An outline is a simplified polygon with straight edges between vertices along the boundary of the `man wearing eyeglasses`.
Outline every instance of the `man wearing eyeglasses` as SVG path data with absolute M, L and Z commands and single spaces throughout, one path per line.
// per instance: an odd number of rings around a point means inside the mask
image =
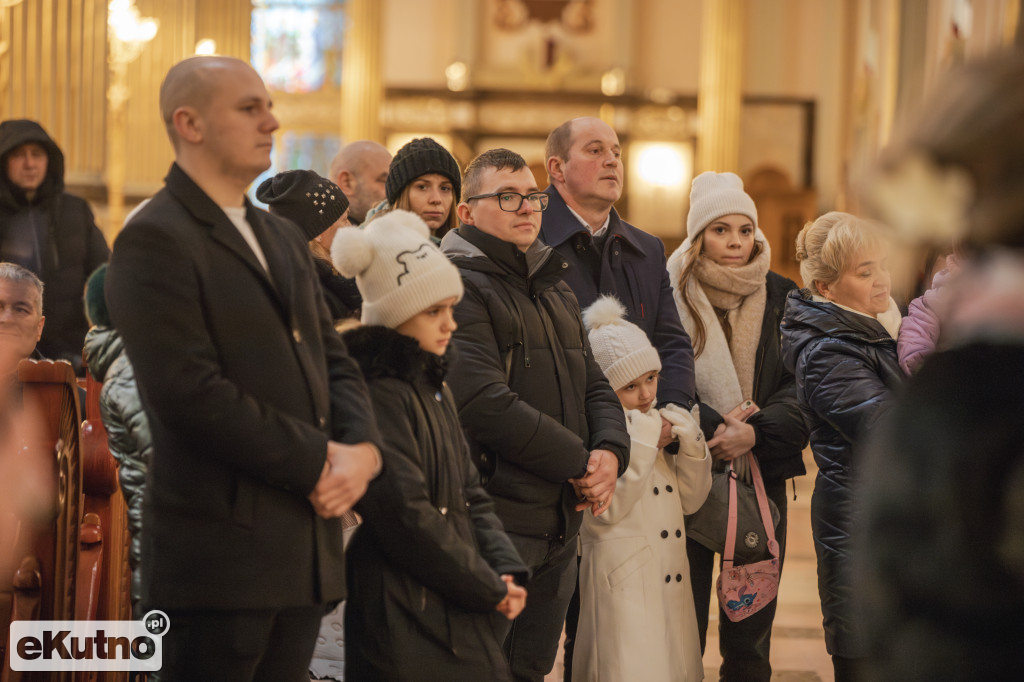
M 509 536 L 531 572 L 530 598 L 524 611 L 511 625 L 504 645 L 516 680 L 541 680 L 553 667 L 564 616 L 577 579 L 576 540 L 585 507 L 602 514 L 613 494 L 617 477 L 627 468 L 629 443 L 623 412 L 616 396 L 592 357 L 575 296 L 562 279 L 567 266 L 563 257 L 537 239 L 542 215 L 549 203 L 522 157 L 504 148 L 483 152 L 466 167 L 462 201 L 456 209 L 462 225 L 445 236 L 440 247 L 461 270 L 466 294 L 456 308 L 455 357 L 448 378 L 482 479 Z M 583 491 L 587 499 L 581 503 L 576 493 Z
M 546 142 L 545 157 L 551 184 L 544 191 L 550 196 L 549 209 L 544 215 L 540 235 L 542 241 L 557 251 L 569 264 L 564 279 L 577 296 L 581 307 L 586 308 L 600 295 L 613 295 L 626 307 L 628 320 L 642 329 L 658 352 L 662 363 L 658 394 L 658 404 L 674 403 L 692 409 L 695 400 L 694 359 L 690 340 L 680 321 L 669 281 L 664 248 L 661 240 L 621 220 L 613 205 L 622 196 L 623 172 L 620 141 L 614 130 L 599 118 L 584 117 L 567 121 L 551 132 Z M 565 665 L 566 679 L 571 677 L 572 648 L 578 615 L 578 597 L 573 602 L 566 625 Z

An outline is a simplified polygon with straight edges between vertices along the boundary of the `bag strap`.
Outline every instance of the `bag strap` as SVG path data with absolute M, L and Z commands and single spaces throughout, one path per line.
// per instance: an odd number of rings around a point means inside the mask
M 779 558 L 779 547 L 775 537 L 774 526 L 760 470 L 755 457 L 749 451 L 745 456 L 751 472 L 761 518 L 767 537 L 767 544 L 769 551 L 774 558 Z M 723 558 L 724 569 L 732 568 L 734 561 L 735 547 L 738 517 L 738 506 L 736 482 L 737 476 L 731 461 L 728 468 L 729 481 L 729 500 L 728 521 Z

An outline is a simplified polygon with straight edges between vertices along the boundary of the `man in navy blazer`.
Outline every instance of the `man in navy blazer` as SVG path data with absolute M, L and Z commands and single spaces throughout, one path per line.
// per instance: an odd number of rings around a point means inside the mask
M 623 169 L 619 140 L 614 130 L 600 119 L 585 117 L 564 122 L 548 136 L 545 152 L 550 184 L 545 191 L 551 197 L 547 211 L 543 215 L 540 238 L 570 263 L 564 278 L 585 310 L 599 295 L 612 294 L 626 307 L 628 319 L 643 329 L 658 352 L 663 365 L 658 398 L 660 404 L 674 403 L 689 408 L 695 404 L 693 352 L 690 340 L 679 319 L 668 277 L 664 247 L 661 240 L 631 225 L 620 218 L 613 205 L 622 195 Z
M 251 205 L 244 195 L 247 185 L 269 166 L 273 132 L 278 126 L 264 82 L 247 63 L 226 57 L 193 57 L 172 66 L 161 88 L 160 105 L 176 157 L 161 191 L 129 222 L 116 241 L 105 288 L 111 316 L 134 366 L 141 397 L 151 425 L 154 449 L 145 496 L 141 570 L 143 608 L 165 610 L 171 623 L 164 637 L 162 680 L 308 680 L 306 672 L 325 605 L 344 597 L 341 515 L 360 498 L 380 466 L 379 439 L 362 375 L 334 330 L 307 249 L 294 226 Z
M 673 403 L 690 409 L 695 403 L 694 359 L 691 342 L 680 321 L 670 285 L 664 249 L 661 240 L 623 221 L 613 206 L 622 195 L 623 173 L 620 142 L 614 130 L 600 119 L 585 117 L 567 121 L 551 132 L 547 139 L 545 153 L 550 185 L 544 191 L 550 195 L 548 210 L 543 214 L 540 236 L 543 242 L 558 251 L 569 264 L 564 277 L 585 310 L 600 295 L 612 294 L 626 307 L 628 320 L 642 329 L 658 352 L 662 363 L 658 395 L 659 404 Z M 578 615 L 578 602 L 575 596 L 566 623 L 566 680 L 571 676 L 572 647 Z

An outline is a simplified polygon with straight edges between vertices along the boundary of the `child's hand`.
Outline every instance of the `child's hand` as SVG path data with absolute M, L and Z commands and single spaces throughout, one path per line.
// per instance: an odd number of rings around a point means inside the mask
M 662 420 L 659 411 L 652 409 L 645 413 L 639 410 L 626 410 L 626 417 L 630 440 L 650 446 L 655 446 L 659 444 L 663 431 Z
M 672 424 L 672 437 L 679 442 L 679 456 L 685 456 L 699 460 L 706 459 L 708 453 L 703 434 L 699 424 L 699 406 L 695 405 L 690 412 L 678 406 L 670 404 L 661 410 L 663 418 Z
M 507 593 L 504 599 L 496 606 L 496 610 L 503 614 L 509 620 L 514 620 L 525 607 L 527 593 L 524 587 L 516 585 L 512 576 L 504 573 L 500 578 L 506 583 L 507 589 Z

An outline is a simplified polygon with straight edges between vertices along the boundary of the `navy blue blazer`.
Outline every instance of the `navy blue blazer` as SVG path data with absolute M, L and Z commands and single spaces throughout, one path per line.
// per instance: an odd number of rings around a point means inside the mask
M 588 231 L 572 213 L 556 189 L 551 185 L 543 191 L 550 195 L 549 207 L 543 215 L 540 238 L 559 253 L 569 264 L 563 278 L 574 292 L 582 308 L 587 308 L 599 295 L 612 294 L 626 307 L 628 320 L 642 329 L 658 352 L 663 365 L 658 394 L 659 403 L 674 403 L 688 408 L 693 406 L 695 397 L 694 359 L 691 341 L 681 323 L 673 297 L 667 270 L 664 246 L 661 240 L 623 221 L 612 207 L 607 238 L 599 255 Z

